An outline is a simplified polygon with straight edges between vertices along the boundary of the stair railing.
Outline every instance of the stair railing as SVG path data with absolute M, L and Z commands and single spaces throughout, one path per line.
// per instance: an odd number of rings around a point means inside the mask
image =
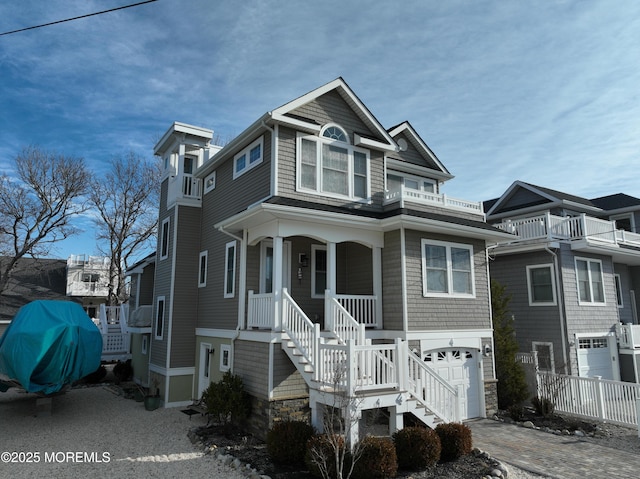
M 282 328 L 310 365 L 316 369 L 315 366 L 318 362 L 318 353 L 320 338 L 320 325 L 312 322 L 289 294 L 286 288 L 282 288 L 283 311 L 282 318 Z

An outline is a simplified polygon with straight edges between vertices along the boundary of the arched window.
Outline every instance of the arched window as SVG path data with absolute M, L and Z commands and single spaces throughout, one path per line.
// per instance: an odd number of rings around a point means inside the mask
M 369 175 L 369 164 L 370 154 L 368 150 L 352 146 L 349 142 L 349 138 L 344 129 L 334 124 L 327 124 L 320 130 L 320 136 L 299 134 L 297 141 L 298 186 L 300 190 L 313 192 L 329 196 L 344 197 L 355 199 L 368 199 L 370 194 Z

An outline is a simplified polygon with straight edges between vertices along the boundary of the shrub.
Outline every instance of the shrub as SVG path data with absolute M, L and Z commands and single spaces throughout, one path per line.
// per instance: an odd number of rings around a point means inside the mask
M 304 465 L 305 461 L 305 455 L 308 441 L 314 434 L 314 428 L 305 422 L 299 421 L 283 421 L 277 423 L 268 431 L 266 439 L 267 450 L 274 463 L 279 464 Z
M 360 450 L 360 454 L 354 466 L 352 477 L 355 479 L 382 479 L 396 477 L 398 466 L 396 451 L 393 442 L 390 438 L 367 436 L 361 442 L 359 446 Z
M 525 417 L 525 411 L 524 406 L 523 406 L 519 404 L 517 405 L 513 405 L 508 408 L 508 413 L 510 418 L 515 421 L 523 421 Z
M 130 380 L 133 375 L 133 368 L 131 364 L 131 360 L 129 359 L 125 362 L 118 361 L 113 369 L 113 373 L 118 383 Z
M 541 398 L 537 396 L 531 399 L 531 401 L 534 408 L 537 414 L 542 416 L 547 417 L 553 414 L 555 410 L 555 405 L 551 399 L 545 397 Z
M 439 437 L 434 430 L 421 427 L 408 427 L 396 432 L 393 436 L 399 468 L 413 470 L 421 470 L 434 465 L 439 461 L 441 450 L 441 445 Z
M 441 447 L 441 454 L 440 461 L 446 462 L 455 460 L 462 456 L 470 453 L 472 449 L 472 437 L 470 428 L 464 424 L 458 423 L 438 424 L 435 430 L 440 439 Z
M 203 392 L 203 400 L 206 405 L 208 414 L 212 416 L 216 422 L 225 428 L 225 432 L 229 432 L 229 427 L 233 425 L 237 425 L 250 414 L 251 409 L 250 398 L 244 389 L 242 378 L 227 371 L 219 382 L 211 383 L 207 389 Z
M 305 463 L 311 474 L 316 477 L 321 477 L 325 479 L 335 479 L 344 477 L 346 472 L 351 468 L 351 455 L 348 446 L 341 435 L 331 435 L 323 434 L 313 436 L 307 443 L 307 451 L 305 455 Z M 342 472 L 338 474 L 338 468 L 341 468 Z

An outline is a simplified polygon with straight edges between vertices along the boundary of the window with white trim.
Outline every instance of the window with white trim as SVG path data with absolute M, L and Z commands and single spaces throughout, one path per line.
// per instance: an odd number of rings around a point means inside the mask
M 205 194 L 215 189 L 216 183 L 216 172 L 214 171 L 205 178 L 204 183 L 204 192 Z
M 225 372 L 230 370 L 231 366 L 231 349 L 230 345 L 223 344 L 220 348 L 220 363 L 219 368 L 221 372 Z
M 298 134 L 297 141 L 297 190 L 335 197 L 363 200 L 370 198 L 370 151 L 350 145 L 348 137 L 344 130 L 336 125 L 328 125 L 321 131 L 319 136 Z
M 418 194 L 421 193 L 436 193 L 436 183 L 434 180 L 428 179 L 413 175 L 389 170 L 387 174 L 386 181 L 387 181 L 386 188 L 388 192 L 399 192 L 402 186 L 404 186 L 405 190 L 409 190 Z
M 198 287 L 205 287 L 207 282 L 207 275 L 208 255 L 208 251 L 202 251 L 199 256 L 199 262 L 198 283 Z
M 575 262 L 579 304 L 605 304 L 602 267 L 602 262 L 598 260 L 582 258 L 576 258 Z
M 225 261 L 224 293 L 224 298 L 233 298 L 235 294 L 236 259 L 236 242 L 233 241 L 226 244 Z
M 618 274 L 614 274 L 615 284 L 616 294 L 617 306 L 620 308 L 624 307 L 623 301 L 621 276 Z
M 262 162 L 263 158 L 263 137 L 261 136 L 247 147 L 234 156 L 233 173 L 233 179 L 235 179 Z
M 311 294 L 312 298 L 324 298 L 327 282 L 327 253 L 326 246 L 322 245 L 312 245 L 312 260 L 311 277 L 312 289 Z
M 527 275 L 527 281 L 529 297 L 529 306 L 536 306 L 557 305 L 553 264 L 543 264 L 541 265 L 530 265 L 526 267 Z
M 161 251 L 160 258 L 162 260 L 167 258 L 169 250 L 170 218 L 166 218 L 162 223 L 161 232 L 161 248 L 160 246 Z
M 158 296 L 156 306 L 155 329 L 155 339 L 163 340 L 163 338 L 165 319 L 165 296 Z
M 540 342 L 532 341 L 532 347 L 533 351 L 537 352 L 537 364 L 540 371 L 555 373 L 555 363 L 553 349 L 553 343 L 549 342 Z
M 473 247 L 469 245 L 422 239 L 423 296 L 432 296 L 475 297 L 473 258 Z

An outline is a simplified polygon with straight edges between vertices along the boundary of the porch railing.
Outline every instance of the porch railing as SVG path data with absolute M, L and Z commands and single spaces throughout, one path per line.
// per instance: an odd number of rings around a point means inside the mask
M 587 239 L 591 241 L 614 244 L 620 244 L 640 246 L 640 235 L 621 230 L 617 230 L 615 221 L 609 221 L 591 217 L 584 214 L 574 217 L 562 217 L 548 214 L 526 218 L 507 220 L 493 226 L 516 235 L 522 240 L 548 239 L 553 240 L 572 240 Z
M 616 327 L 616 334 L 620 348 L 627 349 L 631 349 L 640 348 L 640 325 L 626 324 L 618 324 Z
M 255 294 L 251 289 L 248 294 L 247 323 L 247 328 L 273 329 L 274 323 L 274 307 L 273 305 L 274 297 L 273 293 Z
M 407 349 L 406 356 L 408 359 L 408 383 L 405 387 L 415 399 L 446 422 L 459 421 L 461 416 L 460 391 L 449 384 L 438 374 L 416 355 L 408 351 L 408 347 L 405 342 L 403 346 Z
M 365 345 L 365 334 L 364 325 L 360 324 L 340 302 L 327 291 L 325 294 L 325 316 L 328 320 L 326 326 L 327 329 L 334 333 L 334 334 L 342 344 L 346 344 L 350 340 L 354 340 L 356 345 Z
M 376 309 L 377 296 L 373 295 L 348 295 L 338 294 L 333 296 L 349 313 L 357 322 L 365 327 L 380 327 L 379 318 L 377 318 Z
M 556 412 L 587 418 L 595 418 L 605 421 L 625 425 L 636 426 L 638 422 L 636 407 L 636 402 L 640 397 L 640 384 L 608 380 L 597 377 L 589 378 L 563 375 L 546 372 L 537 372 L 538 397 L 550 399 L 554 403 Z

